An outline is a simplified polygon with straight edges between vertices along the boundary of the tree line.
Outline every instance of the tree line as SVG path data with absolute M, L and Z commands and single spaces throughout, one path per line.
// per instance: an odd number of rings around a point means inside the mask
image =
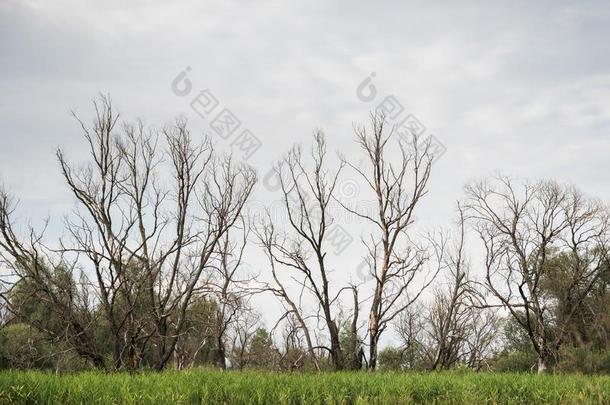
M 465 367 L 477 370 L 574 370 L 588 372 L 610 372 L 610 305 L 609 212 L 606 204 L 582 194 L 576 187 L 553 181 L 528 181 L 498 175 L 466 184 L 464 196 L 456 205 L 456 224 L 452 229 L 421 234 L 415 227 L 416 215 L 427 194 L 436 150 L 424 140 L 399 138 L 381 113 L 372 113 L 369 125 L 355 128 L 355 138 L 363 158 L 360 165 L 345 157 L 335 164 L 329 157 L 323 132 L 315 131 L 311 148 L 293 147 L 275 167 L 286 223 L 277 223 L 271 214 L 252 216 L 247 207 L 258 179 L 254 168 L 216 153 L 208 137 L 199 142 L 192 137 L 184 118 L 158 129 L 147 129 L 141 121 L 121 121 L 108 96 L 94 100 L 95 118 L 90 125 L 77 117 L 89 155 L 85 162 L 74 162 L 59 148 L 57 154 L 58 168 L 77 205 L 64 219 L 62 236 L 49 242 L 43 230 L 17 223 L 17 201 L 8 190 L 0 189 L 0 366 L 10 368 L 135 370 L 212 365 L 223 369 L 264 368 L 287 371 L 302 370 L 416 369 L 435 370 Z M 346 274 L 367 273 L 357 282 L 336 282 L 329 253 L 336 210 L 341 209 L 368 225 L 360 236 L 363 260 L 358 269 L 340 268 Z M 345 172 L 359 178 L 374 205 L 372 210 L 344 201 L 336 188 Z M 258 294 L 273 296 L 283 312 L 268 329 L 252 300 Z M 267 258 L 261 275 L 245 271 L 248 249 L 255 249 Z M 467 235 L 471 233 L 483 254 L 473 261 L 467 253 Z M 382 336 L 398 336 L 401 345 L 379 348 Z

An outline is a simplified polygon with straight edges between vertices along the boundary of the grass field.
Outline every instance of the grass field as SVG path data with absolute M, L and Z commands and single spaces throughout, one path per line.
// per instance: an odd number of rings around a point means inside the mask
M 363 404 L 372 403 L 395 404 L 424 403 L 477 404 L 605 403 L 610 404 L 610 377 L 593 377 L 573 375 L 552 375 L 449 373 L 385 373 L 281 374 L 258 372 L 225 372 L 201 370 L 178 372 L 127 374 L 79 373 L 59 376 L 38 372 L 0 372 L 0 403 L 124 404 L 177 404 L 200 403 L 253 404 Z

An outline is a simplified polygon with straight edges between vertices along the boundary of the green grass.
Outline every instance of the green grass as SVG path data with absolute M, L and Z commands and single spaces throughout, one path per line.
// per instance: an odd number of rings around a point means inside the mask
M 204 370 L 192 370 L 179 372 L 128 374 L 108 374 L 89 372 L 57 376 L 49 373 L 35 372 L 0 372 L 0 403 L 124 404 L 180 404 L 203 403 L 250 404 L 366 404 L 370 403 L 391 404 L 434 403 L 465 404 L 556 404 L 601 403 L 610 404 L 610 377 L 569 375 L 553 375 L 450 373 L 363 373 L 285 374 L 258 372 L 224 372 Z

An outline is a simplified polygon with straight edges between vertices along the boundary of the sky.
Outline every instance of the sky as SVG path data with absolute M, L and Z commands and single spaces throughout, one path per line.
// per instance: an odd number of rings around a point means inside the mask
M 87 150 L 71 110 L 87 121 L 93 117 L 91 101 L 98 93 L 110 94 L 125 120 L 143 119 L 147 125 L 161 126 L 182 115 L 188 118 L 194 136 L 209 136 L 225 152 L 244 130 L 257 139 L 259 147 L 244 161 L 256 167 L 262 180 L 274 162 L 295 143 L 309 146 L 314 129 L 323 129 L 330 149 L 357 163 L 359 156 L 352 127 L 367 122 L 368 114 L 389 98 L 403 106 L 398 121 L 411 115 L 446 151 L 434 164 L 429 193 L 417 214 L 420 224 L 432 227 L 449 224 L 455 217 L 455 202 L 462 197 L 464 183 L 498 172 L 529 178 L 551 178 L 576 185 L 587 194 L 610 201 L 610 7 L 602 2 L 541 1 L 421 3 L 412 2 L 304 1 L 143 1 L 1 0 L 0 11 L 0 180 L 20 201 L 20 217 L 35 224 L 50 217 L 52 233 L 61 231 L 60 220 L 76 204 L 60 177 L 54 150 L 61 146 L 75 162 L 84 159 Z M 336 258 L 336 268 L 354 268 L 362 255 L 360 224 L 346 226 L 354 241 Z M 213 116 L 227 108 L 241 125 L 225 139 L 213 130 Z M 369 198 L 362 183 L 347 174 L 340 186 L 347 199 L 364 200 Z M 202 94 L 217 107 L 208 115 L 199 115 L 190 104 Z M 261 184 L 254 197 L 262 206 L 277 201 L 278 194 Z M 338 269 L 336 277 L 341 280 L 351 277 Z M 254 259 L 256 268 L 265 267 Z

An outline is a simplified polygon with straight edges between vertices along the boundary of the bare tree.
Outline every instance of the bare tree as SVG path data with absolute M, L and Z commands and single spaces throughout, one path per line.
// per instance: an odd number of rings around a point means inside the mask
M 468 196 L 467 203 L 468 215 L 479 235 L 485 248 L 486 287 L 489 291 L 527 333 L 534 349 L 538 355 L 538 373 L 545 372 L 566 336 L 567 325 L 601 275 L 604 264 L 608 259 L 608 214 L 606 208 L 596 201 L 588 200 L 576 189 L 549 181 L 531 182 L 516 182 L 507 177 L 496 177 L 491 180 L 470 184 L 466 189 Z M 554 316 L 555 301 L 546 294 L 543 287 L 545 278 L 551 274 L 558 274 L 570 281 L 560 319 Z M 566 259 L 561 262 L 552 260 L 561 254 Z
M 459 233 L 456 239 L 455 246 L 448 246 L 447 238 L 442 234 L 434 244 L 437 258 L 441 263 L 442 268 L 446 270 L 449 282 L 446 288 L 437 290 L 433 297 L 428 313 L 427 322 L 430 327 L 428 331 L 433 342 L 434 352 L 431 363 L 431 370 L 452 368 L 459 361 L 464 346 L 467 340 L 469 325 L 473 314 L 471 302 L 475 299 L 477 294 L 469 278 L 468 271 L 468 266 L 465 256 L 464 235 L 464 217 L 462 208 L 458 204 L 459 222 Z
M 482 298 L 477 288 L 477 283 L 471 279 L 468 262 L 465 256 L 465 238 L 464 215 L 462 207 L 458 204 L 458 231 L 456 235 L 448 232 L 440 232 L 429 237 L 434 253 L 435 261 L 439 262 L 443 283 L 437 286 L 430 300 L 425 306 L 406 311 L 399 316 L 396 323 L 398 334 L 403 339 L 405 360 L 409 367 L 427 368 L 431 370 L 449 369 L 458 364 L 464 364 L 478 371 L 492 354 L 491 349 L 497 335 L 498 319 L 493 309 L 482 308 L 481 303 Z
M 425 364 L 429 364 L 431 350 L 426 346 L 425 325 L 424 318 L 425 312 L 423 303 L 418 302 L 401 312 L 394 321 L 394 325 L 398 336 L 401 342 L 403 361 L 403 366 L 409 369 L 414 369 L 423 368 Z
M 182 119 L 161 131 L 167 147 L 166 151 L 160 152 L 158 135 L 144 130 L 143 124 L 125 125 L 122 134 L 116 134 L 115 128 L 118 118 L 108 97 L 95 102 L 96 116 L 93 127 L 89 128 L 79 120 L 89 147 L 92 160 L 85 168 L 70 165 L 60 149 L 57 154 L 65 179 L 84 212 L 76 211 L 77 220 L 67 223 L 76 245 L 63 248 L 67 252 L 75 252 L 86 257 L 94 269 L 98 298 L 111 328 L 114 341 L 114 360 L 117 368 L 123 365 L 123 351 L 127 351 L 127 367 L 134 368 L 139 365 L 139 357 L 151 339 L 157 352 L 154 368 L 162 370 L 171 357 L 178 339 L 184 328 L 186 311 L 193 296 L 201 287 L 202 274 L 209 265 L 219 241 L 238 219 L 256 181 L 255 173 L 249 168 L 234 164 L 230 158 L 216 159 L 208 141 L 197 145 L 192 139 Z M 167 161 L 173 176 L 169 186 L 163 183 L 161 163 Z
M 471 313 L 469 317 L 468 331 L 465 342 L 464 353 L 464 360 L 466 365 L 473 370 L 479 371 L 484 368 L 491 369 L 488 361 L 494 357 L 497 353 L 499 348 L 499 343 L 498 338 L 501 331 L 501 319 L 498 315 L 497 310 L 493 308 L 481 308 L 480 306 L 472 305 L 468 309 Z
M 50 328 L 44 321 L 30 320 L 31 325 L 58 341 L 64 341 L 80 355 L 97 367 L 105 367 L 104 355 L 96 343 L 94 328 L 98 321 L 90 307 L 86 287 L 75 278 L 76 264 L 68 259 L 62 254 L 57 254 L 43 243 L 44 232 L 36 232 L 32 226 L 28 228 L 27 236 L 21 236 L 16 229 L 13 217 L 17 204 L 6 191 L 0 188 L 0 263 L 2 267 L 2 292 L 0 296 L 7 312 L 14 316 L 20 313 L 20 309 L 11 299 L 16 288 L 25 284 L 27 288 L 23 292 L 31 299 L 44 303 L 46 309 L 63 322 L 61 328 Z
M 286 238 L 277 234 L 273 223 L 270 219 L 256 231 L 260 244 L 268 258 L 272 277 L 272 282 L 266 283 L 262 290 L 270 292 L 279 299 L 284 307 L 285 311 L 278 321 L 278 323 L 287 318 L 292 316 L 298 324 L 305 338 L 307 350 L 313 361 L 317 370 L 320 370 L 318 358 L 314 348 L 314 343 L 313 336 L 306 320 L 307 316 L 301 300 L 296 300 L 292 298 L 284 282 L 279 278 L 275 249 L 285 250 Z M 299 295 L 302 296 L 302 289 Z
M 290 372 L 303 370 L 308 359 L 307 352 L 307 347 L 302 340 L 304 336 L 299 322 L 293 314 L 288 314 L 284 323 L 282 333 L 282 346 L 280 350 L 279 366 L 281 370 Z M 313 363 L 317 370 L 319 370 L 318 359 L 316 357 L 316 363 Z
M 216 363 L 222 369 L 226 369 L 226 341 L 228 333 L 240 316 L 247 316 L 249 312 L 248 305 L 252 292 L 248 285 L 252 283 L 254 279 L 253 275 L 245 273 L 243 262 L 243 257 L 249 234 L 249 228 L 243 216 L 239 222 L 239 227 L 235 226 L 233 230 L 226 232 L 218 244 L 217 260 L 211 266 L 214 271 L 211 275 L 211 279 L 207 283 L 210 289 L 210 293 L 217 303 L 215 328 L 214 333 L 217 352 Z M 233 232 L 241 234 L 240 238 L 234 241 L 230 237 Z
M 427 249 L 414 243 L 410 233 L 414 219 L 414 212 L 419 203 L 427 192 L 427 186 L 434 158 L 429 142 L 420 142 L 416 135 L 410 140 L 402 139 L 395 143 L 390 143 L 395 133 L 394 129 L 387 129 L 384 115 L 374 114 L 371 118 L 371 129 L 359 128 L 356 131 L 358 142 L 366 157 L 368 169 L 360 168 L 346 160 L 345 161 L 363 180 L 370 190 L 377 204 L 375 213 L 371 214 L 354 209 L 342 204 L 349 212 L 369 222 L 375 227 L 375 231 L 364 243 L 368 252 L 367 261 L 374 284 L 374 289 L 369 316 L 369 369 L 375 369 L 377 362 L 377 355 L 379 339 L 388 326 L 396 316 L 413 304 L 425 288 L 430 285 L 438 270 L 425 277 L 425 263 L 428 259 Z M 393 158 L 394 152 L 399 152 L 395 162 Z M 424 275 L 423 280 L 417 278 Z
M 260 326 L 260 314 L 256 312 L 252 309 L 247 307 L 242 307 L 240 316 L 236 317 L 231 329 L 229 331 L 229 340 L 231 344 L 229 354 L 229 358 L 231 363 L 231 367 L 240 370 L 244 369 L 249 363 L 248 350 L 252 340 Z
M 313 167 L 307 168 L 300 148 L 293 148 L 277 168 L 283 199 L 284 207 L 288 218 L 289 230 L 281 234 L 277 233 L 274 226 L 268 222 L 259 237 L 271 262 L 272 272 L 275 286 L 270 289 L 282 299 L 303 329 L 311 355 L 315 357 L 311 336 L 306 325 L 306 320 L 309 316 L 298 303 L 301 299 L 291 297 L 276 269 L 277 265 L 296 274 L 293 278 L 301 288 L 300 296 L 304 293 L 309 294 L 317 306 L 315 317 L 323 321 L 331 346 L 321 344 L 318 346 L 328 351 L 335 369 L 339 370 L 344 367 L 339 338 L 339 330 L 334 308 L 338 303 L 340 288 L 335 294 L 332 290 L 327 261 L 328 231 L 333 222 L 330 212 L 330 208 L 341 167 L 332 174 L 326 167 L 326 144 L 322 133 L 317 131 L 314 135 L 314 145 L 311 152 Z

